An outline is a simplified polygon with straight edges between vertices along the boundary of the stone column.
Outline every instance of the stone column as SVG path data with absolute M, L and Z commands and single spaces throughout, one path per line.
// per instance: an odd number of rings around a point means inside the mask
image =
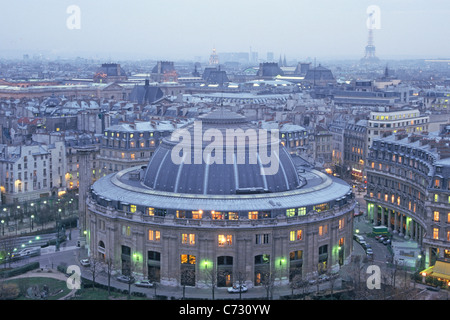
M 404 214 L 400 213 L 400 224 L 399 235 L 402 236 L 403 236 L 403 215 Z
M 76 147 L 77 154 L 79 157 L 79 195 L 79 206 L 78 210 L 79 214 L 79 227 L 80 231 L 79 240 L 80 247 L 84 247 L 86 243 L 87 230 L 88 228 L 86 216 L 86 204 L 87 194 L 92 182 L 92 175 L 90 163 L 90 159 L 91 155 L 97 150 L 95 146 Z
M 398 233 L 398 212 L 394 211 L 393 210 L 394 220 L 394 229 L 393 233 L 396 234 Z
M 390 209 L 388 209 L 388 220 L 386 225 L 388 229 L 389 233 L 391 229 L 391 222 L 392 210 Z

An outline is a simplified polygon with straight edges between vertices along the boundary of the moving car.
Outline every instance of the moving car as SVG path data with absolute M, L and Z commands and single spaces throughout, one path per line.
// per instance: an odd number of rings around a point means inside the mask
M 90 266 L 90 262 L 89 259 L 82 259 L 81 261 L 80 259 L 80 264 L 85 267 L 89 267 Z
M 134 278 L 129 276 L 123 275 L 121 275 L 117 277 L 117 280 L 121 282 L 128 283 L 132 283 L 134 282 Z
M 148 288 L 153 287 L 153 283 L 148 280 L 141 280 L 143 281 L 139 281 L 135 283 L 135 286 L 140 287 L 144 287 Z
M 235 285 L 231 287 L 230 287 L 227 289 L 228 293 L 233 293 L 246 292 L 248 290 L 246 286 L 247 285 Z

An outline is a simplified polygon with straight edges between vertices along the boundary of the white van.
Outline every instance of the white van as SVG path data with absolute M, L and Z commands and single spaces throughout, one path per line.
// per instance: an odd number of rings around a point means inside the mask
M 358 243 L 363 244 L 361 243 L 366 243 L 364 237 L 359 235 L 356 235 L 355 233 L 354 238 Z

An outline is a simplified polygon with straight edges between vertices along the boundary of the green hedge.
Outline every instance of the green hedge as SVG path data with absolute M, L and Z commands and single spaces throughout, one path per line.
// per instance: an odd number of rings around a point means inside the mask
M 33 262 L 31 263 L 30 263 L 20 267 L 8 270 L 2 271 L 0 271 L 0 278 L 8 278 L 23 274 L 27 272 L 33 270 L 41 268 L 39 262 Z

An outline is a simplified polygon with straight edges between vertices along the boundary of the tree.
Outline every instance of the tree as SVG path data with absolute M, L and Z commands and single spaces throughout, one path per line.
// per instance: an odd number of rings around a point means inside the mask
M 108 297 L 110 294 L 111 280 L 113 269 L 114 271 L 114 263 L 112 258 L 110 257 L 108 257 L 104 262 L 104 271 L 105 271 L 107 275 L 108 287 Z
M 215 288 L 217 285 L 217 275 L 214 267 L 211 267 L 211 265 L 208 269 L 208 264 L 205 264 L 205 269 L 204 267 L 203 273 L 204 281 L 206 285 L 211 287 L 212 293 L 212 300 L 214 300 L 215 296 Z
M 275 285 L 275 277 L 274 273 L 270 271 L 266 271 L 262 276 L 262 280 L 261 282 L 264 287 L 266 291 L 267 296 L 266 296 L 268 300 L 271 300 L 273 297 L 273 292 Z
M 95 287 L 95 283 L 96 277 L 101 270 L 102 264 L 101 266 L 102 262 L 99 259 L 94 257 L 91 257 L 87 260 L 89 260 L 89 266 L 88 268 L 92 275 L 93 289 L 94 291 Z

